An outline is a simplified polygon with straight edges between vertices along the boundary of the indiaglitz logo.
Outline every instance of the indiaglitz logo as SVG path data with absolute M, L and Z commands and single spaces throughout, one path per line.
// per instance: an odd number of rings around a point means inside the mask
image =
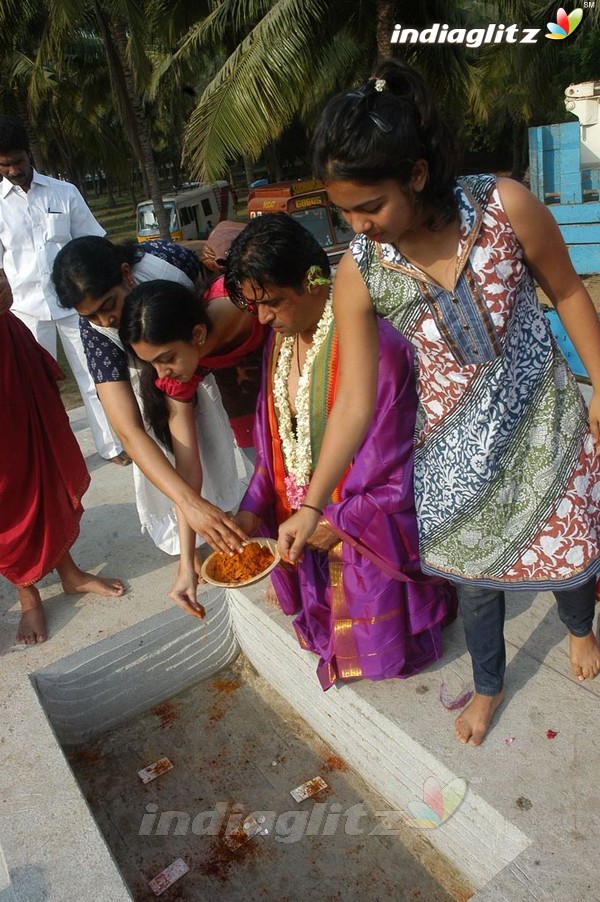
M 554 40 L 563 40 L 569 36 L 579 25 L 583 16 L 583 8 L 575 8 L 568 16 L 566 12 L 563 8 L 559 8 L 556 15 L 556 23 L 547 23 L 548 32 L 544 37 Z
M 413 800 L 407 806 L 411 816 L 408 821 L 412 826 L 424 829 L 431 829 L 442 825 L 457 809 L 465 797 L 468 784 L 464 779 L 455 777 L 442 787 L 436 777 L 430 776 L 423 783 L 423 800 Z

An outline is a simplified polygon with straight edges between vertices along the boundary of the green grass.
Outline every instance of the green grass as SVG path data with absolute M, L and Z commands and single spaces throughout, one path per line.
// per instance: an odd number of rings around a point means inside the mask
M 87 199 L 87 203 L 98 221 L 106 229 L 108 238 L 115 243 L 131 240 L 136 241 L 136 221 L 135 210 L 131 197 L 124 195 L 120 198 L 115 197 L 117 206 L 113 208 L 108 208 L 108 200 L 106 195 L 96 196 L 90 195 Z

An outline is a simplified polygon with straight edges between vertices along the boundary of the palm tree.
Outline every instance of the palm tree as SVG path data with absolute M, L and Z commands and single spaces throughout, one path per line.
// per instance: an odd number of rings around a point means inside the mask
M 33 107 L 37 98 L 47 90 L 52 83 L 52 74 L 46 69 L 37 65 L 37 52 L 43 31 L 45 18 L 44 13 L 37 5 L 26 1 L 18 7 L 9 3 L 0 3 L 0 60 L 2 65 L 3 77 L 0 86 L 0 102 L 5 113 L 19 119 L 27 131 L 35 167 L 39 170 L 44 170 L 44 157 L 35 127 Z
M 296 116 L 308 124 L 331 93 L 348 87 L 367 76 L 377 55 L 389 55 L 390 24 L 400 8 L 406 24 L 422 25 L 452 16 L 459 22 L 463 16 L 456 3 L 433 0 L 406 5 L 388 0 L 372 0 L 350 5 L 344 0 L 249 0 L 242 4 L 237 0 L 217 0 L 211 14 L 191 29 L 180 47 L 179 56 L 194 54 L 199 47 L 224 45 L 234 35 L 235 45 L 219 70 L 206 87 L 190 119 L 184 142 L 184 154 L 194 177 L 214 179 L 225 171 L 229 160 L 248 155 L 256 160 L 265 148 L 280 137 Z M 435 87 L 444 94 L 465 95 L 468 72 L 459 45 L 436 47 L 436 66 L 432 73 Z M 406 57 L 419 63 L 423 69 L 431 68 L 421 45 L 403 48 Z
M 143 96 L 144 88 L 150 78 L 151 68 L 146 51 L 149 38 L 147 26 L 148 20 L 142 0 L 53 0 L 49 0 L 49 27 L 40 46 L 41 59 L 47 59 L 62 55 L 74 31 L 94 31 L 102 38 L 114 101 L 133 152 L 139 163 L 147 192 L 153 202 L 161 236 L 168 239 L 170 234 L 168 217 L 164 207 Z
M 508 128 L 512 133 L 512 176 L 520 179 L 523 175 L 527 161 L 526 136 L 528 127 L 549 122 L 563 121 L 567 118 L 564 107 L 564 90 L 570 82 L 596 78 L 600 75 L 598 64 L 598 48 L 586 57 L 586 48 L 593 48 L 597 37 L 597 25 L 600 18 L 600 10 L 587 10 L 585 24 L 565 42 L 543 39 L 547 22 L 555 19 L 556 4 L 543 2 L 532 8 L 531 3 L 500 0 L 487 9 L 491 21 L 502 21 L 508 19 L 540 28 L 540 37 L 534 51 L 529 45 L 503 43 L 482 48 L 474 67 L 469 100 L 474 117 L 498 134 Z

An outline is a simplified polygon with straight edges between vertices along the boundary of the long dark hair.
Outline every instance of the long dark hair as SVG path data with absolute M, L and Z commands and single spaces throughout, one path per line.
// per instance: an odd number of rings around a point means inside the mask
M 408 186 L 416 160 L 423 159 L 428 163 L 429 179 L 417 198 L 431 214 L 427 222 L 428 228 L 440 228 L 456 216 L 457 206 L 454 190 L 458 161 L 458 154 L 453 132 L 437 108 L 431 91 L 415 70 L 397 60 L 385 60 L 378 65 L 370 79 L 357 90 L 337 95 L 328 102 L 321 115 L 312 140 L 313 173 L 324 181 L 349 180 L 365 184 L 395 179 L 403 186 Z
M 176 341 L 192 342 L 194 326 L 202 324 L 210 331 L 211 323 L 204 305 L 194 293 L 178 283 L 165 280 L 155 280 L 140 284 L 125 299 L 122 311 L 119 334 L 124 346 L 133 353 L 132 344 L 143 342 L 157 346 Z M 172 443 L 168 420 L 167 395 L 156 387 L 156 372 L 152 364 L 136 359 L 139 372 L 144 417 L 162 444 L 172 451 Z
M 132 266 L 142 258 L 144 251 L 140 246 L 133 243 L 114 244 L 106 238 L 98 236 L 84 236 L 70 241 L 58 252 L 53 265 L 52 277 L 60 305 L 68 309 L 76 308 L 86 294 L 93 299 L 97 299 L 122 282 L 123 278 L 122 265 L 126 263 Z

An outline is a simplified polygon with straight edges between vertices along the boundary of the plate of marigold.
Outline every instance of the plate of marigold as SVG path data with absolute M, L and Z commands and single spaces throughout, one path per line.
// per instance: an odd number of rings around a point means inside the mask
M 275 540 L 268 538 L 254 538 L 245 544 L 241 552 L 230 555 L 220 551 L 213 552 L 204 562 L 201 569 L 201 575 L 206 582 L 219 587 L 236 588 L 248 585 L 263 579 L 278 564 L 280 557 L 277 551 L 277 544 Z

